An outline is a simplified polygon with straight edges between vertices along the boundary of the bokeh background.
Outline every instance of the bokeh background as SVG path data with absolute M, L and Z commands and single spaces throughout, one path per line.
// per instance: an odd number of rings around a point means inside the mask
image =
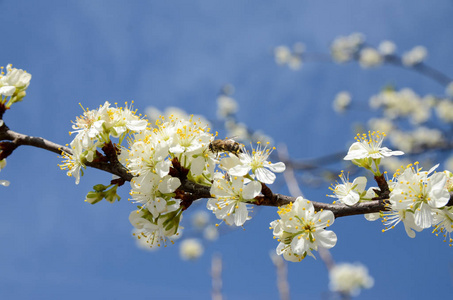
M 152 105 L 160 109 L 175 105 L 189 112 L 215 119 L 217 95 L 224 84 L 231 83 L 235 88 L 234 97 L 241 107 L 236 117 L 254 130 L 260 130 L 273 137 L 276 143 L 286 142 L 291 156 L 296 159 L 309 158 L 346 150 L 353 137 L 352 125 L 369 119 L 368 98 L 389 83 L 402 87 L 411 87 L 419 94 L 444 94 L 444 87 L 420 74 L 389 66 L 363 71 L 356 62 L 341 66 L 328 62 L 308 63 L 298 72 L 276 65 L 272 50 L 281 44 L 290 45 L 300 41 L 312 52 L 326 52 L 335 37 L 356 32 L 365 33 L 368 43 L 376 45 L 383 39 L 394 40 L 400 53 L 417 45 L 425 45 L 429 52 L 427 63 L 453 76 L 453 2 L 448 0 L 428 1 L 268 1 L 210 1 L 204 0 L 182 1 L 50 1 L 2 0 L 0 4 L 2 15 L 0 64 L 25 69 L 33 75 L 26 99 L 4 115 L 5 123 L 15 131 L 45 138 L 61 144 L 70 143 L 71 120 L 82 113 L 79 103 L 92 109 L 106 101 L 122 103 L 133 100 L 139 112 Z M 0 299 L 209 299 L 211 288 L 210 266 L 212 254 L 220 253 L 223 260 L 223 292 L 226 299 L 277 299 L 276 273 L 268 253 L 278 245 L 267 227 L 277 216 L 275 208 L 268 207 L 257 209 L 252 221 L 246 223 L 243 230 L 222 228 L 220 240 L 205 245 L 205 254 L 195 262 L 181 261 L 177 244 L 154 252 L 140 250 L 132 238 L 128 216 L 134 206 L 129 203 L 127 186 L 120 191 L 121 201 L 112 205 L 104 201 L 93 206 L 83 202 L 84 197 L 95 183 L 109 183 L 110 175 L 96 170 L 88 170 L 78 186 L 57 165 L 61 161 L 56 155 L 36 148 L 20 147 L 10 158 L 0 177 L 11 181 L 11 186 L 0 188 Z M 452 294 L 452 249 L 426 230 L 413 239 L 407 236 L 402 226 L 381 234 L 381 224 L 368 222 L 361 216 L 338 219 L 332 228 L 340 239 L 331 252 L 337 262 L 363 262 L 375 280 L 374 288 L 363 291 L 359 299 L 448 299 Z M 308 258 L 301 263 L 289 265 L 289 282 L 292 299 L 329 299 L 327 270 L 320 259 Z M 335 114 L 330 104 L 340 90 L 350 90 L 357 109 L 345 116 Z M 324 195 L 329 192 L 326 185 L 318 189 L 302 186 L 305 196 L 312 200 L 330 202 Z M 281 183 L 276 188 L 280 192 L 287 192 Z

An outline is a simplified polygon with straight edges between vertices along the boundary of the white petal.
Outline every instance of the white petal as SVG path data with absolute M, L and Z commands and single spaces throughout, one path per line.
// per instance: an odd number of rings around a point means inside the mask
M 341 203 L 342 202 L 347 205 L 351 206 L 357 204 L 355 203 L 359 202 L 360 198 L 359 194 L 355 191 L 351 190 L 346 196 L 341 199 Z
M 262 182 L 266 184 L 271 184 L 275 181 L 276 177 L 276 175 L 267 169 L 263 168 L 259 168 L 255 170 L 254 174 L 255 174 L 257 179 Z
M 265 165 L 264 166 L 268 168 L 272 171 L 277 173 L 281 173 L 281 172 L 285 171 L 286 167 L 284 163 L 282 162 L 277 162 L 279 163 L 269 164 L 265 163 Z
M 316 236 L 316 242 L 319 246 L 324 248 L 329 249 L 335 246 L 337 241 L 337 237 L 335 233 L 333 231 L 325 230 L 321 230 L 323 231 L 317 233 Z
M 261 190 L 261 184 L 258 182 L 257 181 L 253 181 L 246 185 L 245 186 L 243 189 L 242 195 L 244 199 L 252 199 L 256 197 L 259 194 Z
M 353 181 L 353 186 L 355 186 L 355 190 L 359 192 L 360 193 L 364 191 L 366 186 L 367 181 L 366 177 L 362 176 L 358 177 Z
M 360 159 L 368 156 L 368 151 L 363 147 L 362 143 L 358 142 L 354 142 L 350 147 L 348 151 L 348 153 L 344 158 L 344 160 L 347 160 Z
M 309 242 L 302 236 L 300 239 L 298 238 L 300 235 L 296 236 L 295 236 L 291 242 L 291 250 L 295 253 L 301 255 L 307 250 L 309 249 Z
M 140 131 L 145 129 L 147 125 L 147 121 L 145 120 L 133 120 L 129 122 L 128 122 L 126 126 L 129 129 L 135 131 Z
M 171 177 L 167 179 L 163 179 L 162 182 L 159 183 L 159 191 L 163 193 L 164 194 L 166 194 L 174 192 L 181 184 L 179 178 Z
M 245 165 L 236 165 L 236 166 L 230 169 L 228 169 L 224 166 L 226 170 L 227 170 L 230 175 L 235 176 L 244 176 L 248 173 L 251 168 L 249 166 Z M 223 164 L 223 159 L 222 162 Z
M 237 226 L 242 226 L 245 222 L 246 221 L 248 216 L 248 212 L 247 207 L 245 203 L 238 203 L 239 208 L 236 209 L 234 215 L 234 224 Z
M 16 90 L 16 87 L 14 86 L 2 86 L 4 87 L 0 87 L 0 94 L 5 96 L 8 97 L 13 95 Z
M 422 228 L 427 228 L 431 227 L 432 223 L 432 216 L 430 206 L 423 203 L 422 203 L 415 213 L 415 225 L 416 225 Z

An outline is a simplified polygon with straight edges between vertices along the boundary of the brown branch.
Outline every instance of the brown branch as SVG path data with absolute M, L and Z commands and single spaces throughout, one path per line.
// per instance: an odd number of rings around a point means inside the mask
M 339 203 L 331 204 L 313 201 L 312 202 L 316 211 L 325 210 L 331 210 L 334 214 L 336 218 L 345 216 L 358 215 L 388 210 L 383 200 L 374 200 L 360 203 L 353 206 L 349 206 Z M 41 148 L 59 154 L 63 152 L 72 155 L 72 151 L 67 147 L 51 142 L 43 138 L 24 135 L 10 130 L 5 125 L 0 128 L 0 140 L 12 141 L 10 143 L 14 144 L 15 148 L 25 145 Z M 188 180 L 186 170 L 178 165 L 177 161 L 174 161 L 173 168 L 174 175 L 180 176 L 181 186 L 177 189 L 185 194 L 180 196 L 187 198 L 187 208 L 193 201 L 204 198 L 212 198 L 209 186 L 201 185 Z M 131 181 L 133 177 L 122 164 L 118 162 L 117 158 L 108 157 L 109 161 L 99 161 L 87 162 L 86 166 L 98 169 L 118 176 L 125 181 Z M 297 198 L 265 191 L 264 196 L 258 196 L 249 202 L 250 204 L 264 206 L 272 206 L 276 207 L 288 204 L 295 201 Z M 453 196 L 451 193 L 451 198 L 447 206 L 453 206 Z
M 11 130 L 4 124 L 0 129 L 0 141 L 2 141 L 0 145 L 6 146 L 7 150 L 5 158 L 11 154 L 14 150 L 20 146 L 31 146 L 43 149 L 61 155 L 63 152 L 69 155 L 73 154 L 71 149 L 65 146 L 60 145 L 40 137 L 34 137 L 15 132 Z M 105 161 L 100 161 L 86 162 L 86 166 L 105 171 L 118 176 L 126 181 L 131 181 L 133 175 L 129 173 L 126 168 L 119 163 L 117 160 L 113 163 Z M 3 150 L 0 155 L 3 156 Z M 11 142 L 4 142 L 9 141 Z

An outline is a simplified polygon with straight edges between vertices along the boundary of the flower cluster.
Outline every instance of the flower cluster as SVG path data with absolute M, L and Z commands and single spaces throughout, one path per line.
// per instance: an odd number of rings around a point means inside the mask
M 123 108 L 119 107 L 110 107 L 110 103 L 106 101 L 99 109 L 90 110 L 86 109 L 82 116 L 76 118 L 76 120 L 73 124 L 74 131 L 69 134 L 76 133 L 76 136 L 70 144 L 73 153 L 71 155 L 67 153 L 62 153 L 66 161 L 59 167 L 62 169 L 68 169 L 67 176 L 74 176 L 77 185 L 80 180 L 82 169 L 86 167 L 86 162 L 93 162 L 94 158 L 99 158 L 99 153 L 96 148 L 101 148 L 110 142 L 110 137 L 119 138 L 120 144 L 127 134 L 136 131 L 144 130 L 147 125 L 147 121 L 142 119 L 138 116 L 136 116 L 134 111 L 127 107 Z
M 278 255 L 282 255 L 288 261 L 298 262 L 304 259 L 308 255 L 315 257 L 311 251 L 317 251 L 319 246 L 326 249 L 334 247 L 337 241 L 337 235 L 332 231 L 324 229 L 334 223 L 334 214 L 329 210 L 316 212 L 311 202 L 299 196 L 295 202 L 279 208 L 278 214 L 281 218 L 270 223 L 274 237 L 280 242 L 276 250 Z
M 451 233 L 452 220 L 449 216 L 449 207 L 445 207 L 450 199 L 450 194 L 447 188 L 447 172 L 433 173 L 438 166 L 438 164 L 428 171 L 422 171 L 417 162 L 407 166 L 403 171 L 397 170 L 394 176 L 394 180 L 390 183 L 391 191 L 389 201 L 390 211 L 386 211 L 382 213 L 382 218 L 387 230 L 393 227 L 401 221 L 403 222 L 407 233 L 411 238 L 415 237 L 414 230 L 419 231 L 433 226 L 437 228 L 451 227 L 446 229 Z M 449 222 L 449 226 L 445 226 Z M 439 224 L 445 225 L 435 226 Z
M 366 189 L 367 178 L 360 176 L 350 182 L 349 177 L 342 172 L 340 176 L 342 183 L 338 183 L 329 189 L 334 193 L 326 196 L 337 198 L 341 203 L 352 206 L 360 202 L 369 201 L 373 199 L 380 199 L 386 202 L 387 210 L 377 213 L 364 215 L 370 221 L 380 218 L 386 227 L 383 231 L 393 228 L 402 221 L 409 236 L 415 238 L 415 232 L 432 227 L 437 234 L 442 233 L 451 246 L 453 241 L 450 236 L 453 229 L 452 206 L 447 206 L 450 196 L 453 174 L 447 171 L 435 173 L 438 164 L 428 171 L 422 171 L 418 163 L 410 164 L 402 170 L 398 169 L 394 176 L 393 180 L 386 181 L 378 168 L 382 160 L 392 156 L 398 156 L 404 153 L 400 151 L 393 151 L 381 145 L 386 134 L 379 132 L 369 132 L 368 135 L 363 134 L 356 137 L 357 142 L 352 145 L 344 159 L 351 160 L 355 164 L 372 172 L 378 182 L 379 188 L 373 187 Z M 380 198 L 380 195 L 387 195 L 387 198 Z
M 305 45 L 301 43 L 296 43 L 291 49 L 286 46 L 279 46 L 274 49 L 274 53 L 275 61 L 278 65 L 286 65 L 293 70 L 299 70 L 302 65 L 302 56 L 305 50 Z
M 107 102 L 97 110 L 84 110 L 84 114 L 74 122 L 73 127 L 76 136 L 71 143 L 72 154 L 64 153 L 64 162 L 60 167 L 67 170 L 67 175 L 76 177 L 76 183 L 79 183 L 81 174 L 87 163 L 95 163 L 99 162 L 119 164 L 133 176 L 130 183 L 130 201 L 139 205 L 137 210 L 132 212 L 129 219 L 136 230 L 135 235 L 151 247 L 157 245 L 166 245 L 168 240 L 172 241 L 180 226 L 183 211 L 191 205 L 191 195 L 180 186 L 186 181 L 209 187 L 212 199 L 208 201 L 207 208 L 213 212 L 217 218 L 230 225 L 242 226 L 249 217 L 247 204 L 252 202 L 261 192 L 262 184 L 272 184 L 276 177 L 274 172 L 283 172 L 285 168 L 283 163 L 270 163 L 268 158 L 273 149 L 259 145 L 250 152 L 232 139 L 214 141 L 215 136 L 211 133 L 207 124 L 192 117 L 180 118 L 174 116 L 158 117 L 153 127 L 146 119 L 139 117 L 129 108 L 114 108 Z M 86 198 L 87 202 L 94 204 L 104 199 L 112 203 L 120 199 L 116 192 L 118 184 L 113 182 L 109 187 L 99 184 L 94 186 L 94 191 L 89 192 Z M 118 138 L 118 144 L 114 145 L 110 138 Z M 127 146 L 121 146 L 122 140 L 127 141 Z M 211 231 L 210 237 L 215 239 L 215 233 Z
M 26 89 L 28 88 L 32 75 L 21 69 L 12 68 L 12 64 L 8 64 L 6 68 L 7 72 L 6 75 L 3 70 L 4 67 L 1 67 L 0 82 L 0 104 L 4 105 L 8 109 L 14 103 L 22 101 L 26 94 Z

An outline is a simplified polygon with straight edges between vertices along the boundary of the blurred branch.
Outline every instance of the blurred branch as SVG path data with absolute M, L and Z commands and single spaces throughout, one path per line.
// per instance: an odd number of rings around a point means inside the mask
M 277 285 L 280 297 L 281 300 L 289 300 L 290 298 L 290 292 L 289 285 L 287 277 L 288 270 L 287 269 L 287 264 L 282 257 L 276 254 L 273 250 L 270 255 L 272 261 L 276 269 L 277 277 Z
M 222 259 L 220 255 L 219 254 L 215 254 L 212 256 L 211 265 L 212 289 L 212 300 L 222 300 L 223 298 L 221 290 L 222 288 Z

